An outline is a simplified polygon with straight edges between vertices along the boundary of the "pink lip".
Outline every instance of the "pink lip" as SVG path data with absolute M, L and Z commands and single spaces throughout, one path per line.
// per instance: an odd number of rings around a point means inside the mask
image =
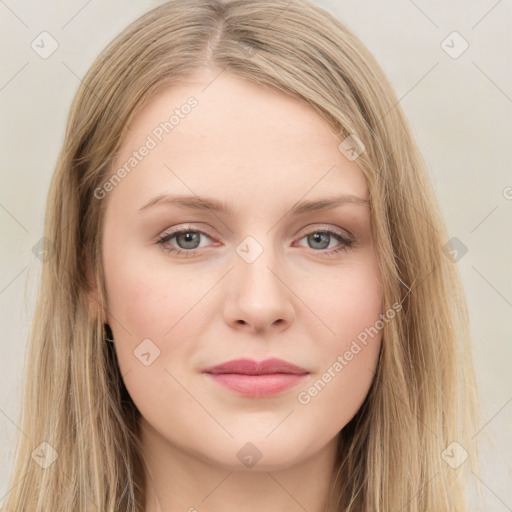
M 232 360 L 217 366 L 207 368 L 203 371 L 219 384 L 238 393 L 249 396 L 260 397 L 271 396 L 294 386 L 300 382 L 305 375 L 310 374 L 307 370 L 280 359 L 272 358 L 259 363 L 253 360 L 245 359 Z

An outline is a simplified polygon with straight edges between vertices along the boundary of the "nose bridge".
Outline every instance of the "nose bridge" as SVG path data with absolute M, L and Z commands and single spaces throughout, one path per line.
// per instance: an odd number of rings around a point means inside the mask
M 277 322 L 281 323 L 285 320 L 289 321 L 293 313 L 293 308 L 290 302 L 290 293 L 285 284 L 286 280 L 285 276 L 281 276 L 282 268 L 280 255 L 275 249 L 275 245 L 272 241 L 272 234 L 264 233 L 246 237 L 236 248 L 236 254 L 228 298 L 225 311 L 230 322 L 250 324 L 255 328 L 261 329 Z
M 265 296 L 269 299 L 277 292 L 281 291 L 282 284 L 274 273 L 276 267 L 279 267 L 279 255 L 275 250 L 271 234 L 248 235 L 236 248 L 237 256 L 235 266 L 235 279 L 239 280 L 244 289 L 249 290 L 257 295 L 264 292 Z

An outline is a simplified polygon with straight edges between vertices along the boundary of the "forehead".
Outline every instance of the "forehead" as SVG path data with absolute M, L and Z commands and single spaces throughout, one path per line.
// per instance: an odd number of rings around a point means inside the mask
M 256 198 L 280 200 L 283 193 L 298 200 L 314 187 L 319 194 L 347 193 L 367 197 L 366 181 L 356 163 L 347 159 L 338 149 L 339 141 L 329 124 L 309 105 L 285 94 L 224 72 L 201 80 L 176 83 L 162 91 L 146 105 L 132 124 L 114 162 L 114 170 L 131 161 L 143 146 L 152 146 L 141 159 L 139 154 L 137 160 L 113 195 L 127 194 L 141 196 L 140 205 L 152 195 L 167 192 L 207 195 L 225 198 L 237 197 L 239 201 L 252 201 Z

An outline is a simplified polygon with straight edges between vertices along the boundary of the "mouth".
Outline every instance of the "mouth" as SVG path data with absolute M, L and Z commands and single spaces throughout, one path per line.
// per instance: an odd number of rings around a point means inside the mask
M 246 359 L 233 360 L 213 367 L 207 368 L 202 372 L 220 386 L 241 395 L 263 398 L 275 395 L 299 384 L 310 371 L 283 360 L 272 358 L 259 363 L 255 361 Z

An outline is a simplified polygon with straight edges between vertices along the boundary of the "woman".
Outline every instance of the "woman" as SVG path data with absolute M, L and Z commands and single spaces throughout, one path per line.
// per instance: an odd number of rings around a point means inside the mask
M 304 0 L 236 1 L 179 0 L 166 3 L 136 20 L 103 51 L 86 75 L 72 105 L 65 139 L 49 192 L 45 231 L 51 256 L 45 263 L 30 346 L 22 424 L 26 436 L 20 439 L 6 511 L 172 511 L 177 510 L 440 511 L 466 511 L 463 476 L 476 459 L 470 433 L 475 432 L 476 399 L 465 303 L 456 271 L 444 248 L 448 238 L 422 162 L 395 94 L 377 63 L 358 39 L 328 12 Z

